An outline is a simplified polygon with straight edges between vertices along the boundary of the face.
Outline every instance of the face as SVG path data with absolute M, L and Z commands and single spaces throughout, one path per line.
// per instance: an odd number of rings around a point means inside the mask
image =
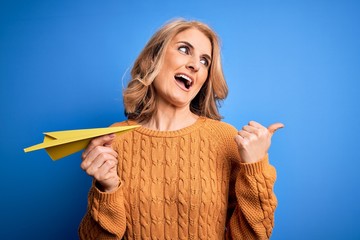
M 168 46 L 165 50 L 164 61 L 161 69 L 158 75 L 155 79 L 153 83 L 156 91 L 158 104 L 163 104 L 170 105 L 174 107 L 189 107 L 191 102 L 195 97 L 208 77 L 208 71 L 210 67 L 212 49 L 210 40 L 201 32 L 195 28 L 191 28 L 177 34 L 170 42 Z

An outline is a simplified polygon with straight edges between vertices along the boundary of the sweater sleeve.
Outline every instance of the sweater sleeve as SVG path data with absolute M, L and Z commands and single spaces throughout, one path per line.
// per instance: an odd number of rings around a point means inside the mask
M 110 193 L 106 193 L 102 192 L 96 188 L 94 182 L 88 194 L 88 206 L 87 211 L 79 226 L 79 235 L 80 239 L 85 240 L 90 240 L 94 239 L 101 240 L 110 240 L 121 239 L 125 233 L 126 227 L 126 219 L 122 186 L 121 184 L 115 191 Z
M 228 219 L 227 224 L 226 239 L 244 239 L 248 240 L 253 239 L 269 239 L 271 235 L 274 224 L 274 214 L 277 203 L 276 197 L 273 191 L 273 187 L 276 179 L 276 172 L 274 167 L 269 164 L 268 155 L 260 161 L 255 163 L 245 164 L 241 163 L 239 167 L 238 163 L 233 167 L 230 181 L 229 198 Z
M 80 239 L 85 240 L 90 240 L 94 239 L 98 240 L 110 240 L 121 239 L 125 233 L 126 229 L 126 223 L 125 200 L 123 194 L 123 186 L 122 184 L 114 191 L 110 193 L 101 192 L 96 186 L 94 180 L 88 195 L 88 204 L 87 211 L 80 224 L 78 231 Z M 125 126 L 130 125 L 128 121 L 112 124 L 111 127 L 116 126 Z M 112 148 L 117 151 L 116 141 L 113 141 Z

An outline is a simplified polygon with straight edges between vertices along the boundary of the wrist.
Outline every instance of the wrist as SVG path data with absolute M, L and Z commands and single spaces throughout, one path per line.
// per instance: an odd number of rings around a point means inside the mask
M 240 161 L 242 164 L 247 164 L 256 163 L 262 161 L 267 155 L 267 153 L 266 153 L 264 154 L 263 154 L 255 156 L 248 156 L 245 158 L 241 158 Z
M 263 172 L 263 169 L 269 164 L 268 155 L 265 155 L 260 161 L 249 163 L 241 163 L 241 171 L 242 171 L 247 174 L 252 175 L 254 175 Z
M 102 185 L 100 182 L 96 181 L 95 182 L 95 186 L 100 192 L 109 193 L 110 193 L 114 191 L 119 187 L 120 184 L 120 180 L 119 177 L 116 181 L 116 183 L 114 180 L 114 184 L 113 184 L 106 186 Z

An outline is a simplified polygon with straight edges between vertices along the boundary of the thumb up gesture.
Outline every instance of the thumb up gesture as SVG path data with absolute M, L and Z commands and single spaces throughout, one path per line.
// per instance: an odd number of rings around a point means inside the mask
M 252 163 L 260 161 L 266 155 L 271 144 L 271 139 L 276 130 L 284 127 L 283 123 L 275 123 L 271 125 L 267 128 L 258 123 L 254 121 L 251 121 L 241 129 L 235 137 L 235 140 L 238 146 L 239 153 L 241 158 L 241 162 L 246 163 Z

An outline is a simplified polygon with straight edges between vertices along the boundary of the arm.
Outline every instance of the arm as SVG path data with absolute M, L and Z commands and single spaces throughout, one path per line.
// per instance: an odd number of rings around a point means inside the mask
M 229 217 L 227 225 L 226 239 L 257 239 L 269 239 L 271 235 L 274 224 L 274 214 L 277 204 L 277 200 L 273 190 L 274 183 L 276 178 L 276 173 L 274 168 L 269 164 L 267 156 L 255 163 L 236 165 L 232 172 L 232 177 L 230 185 L 229 206 Z
M 274 183 L 276 179 L 276 172 L 273 166 L 269 164 L 267 153 L 271 143 L 271 138 L 276 130 L 284 126 L 280 123 L 273 124 L 267 128 L 256 122 L 252 121 L 239 131 L 235 139 L 240 157 L 240 162 L 238 161 L 233 163 L 232 173 L 230 181 L 229 198 L 229 208 L 228 215 L 230 218 L 227 222 L 227 239 L 269 239 L 274 225 L 274 214 L 277 202 L 273 189 Z
M 88 201 L 88 206 L 87 211 L 79 226 L 79 235 L 80 239 L 86 240 L 95 239 L 99 239 L 110 240 L 121 239 L 125 232 L 126 228 L 126 223 L 124 201 L 122 189 L 121 184 L 114 192 L 110 193 L 102 192 L 93 184 L 89 192 Z
M 83 153 L 82 158 L 81 168 L 94 178 L 93 184 L 89 192 L 88 199 L 88 209 L 79 227 L 79 235 L 80 239 L 120 239 L 124 235 L 126 228 L 126 219 L 122 186 L 117 171 L 118 165 L 117 152 L 110 147 L 110 145 L 115 135 L 108 135 L 94 139 Z

